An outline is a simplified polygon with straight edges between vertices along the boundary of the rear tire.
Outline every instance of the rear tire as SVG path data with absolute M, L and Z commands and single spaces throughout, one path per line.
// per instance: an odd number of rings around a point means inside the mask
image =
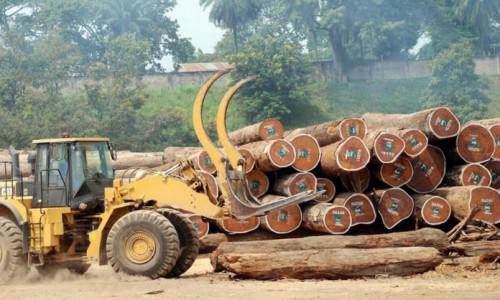
M 144 210 L 139 210 L 127 214 L 120 218 L 112 227 L 109 233 L 106 244 L 107 258 L 113 268 L 116 272 L 123 272 L 127 274 L 145 276 L 155 279 L 168 274 L 174 267 L 180 254 L 180 245 L 178 236 L 174 227 L 170 221 L 157 212 Z
M 24 276 L 28 271 L 26 256 L 23 252 L 23 233 L 16 223 L 4 217 L 0 217 L 0 284 L 3 284 L 14 278 Z
M 167 218 L 174 226 L 178 234 L 180 242 L 180 256 L 171 272 L 163 277 L 171 278 L 180 276 L 188 270 L 193 264 L 198 256 L 200 244 L 197 232 L 191 220 L 185 215 L 178 211 L 171 209 L 160 209 L 157 211 Z

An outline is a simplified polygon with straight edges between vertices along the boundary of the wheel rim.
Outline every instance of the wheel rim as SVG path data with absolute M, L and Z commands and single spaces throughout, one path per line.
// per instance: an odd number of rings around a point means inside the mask
M 156 250 L 156 243 L 154 238 L 151 233 L 143 231 L 137 231 L 130 234 L 127 238 L 125 244 L 125 252 L 128 259 L 133 262 L 137 264 L 144 264 L 150 261 L 154 257 Z

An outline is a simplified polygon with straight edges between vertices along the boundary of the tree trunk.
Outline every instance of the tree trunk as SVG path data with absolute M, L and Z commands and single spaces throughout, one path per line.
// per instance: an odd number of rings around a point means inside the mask
M 370 153 L 366 146 L 360 138 L 356 137 L 349 137 L 349 138 L 321 148 L 322 154 L 320 162 L 321 171 L 326 175 L 335 177 L 342 173 L 358 171 L 364 168 L 370 162 Z
M 244 149 L 248 149 L 252 154 L 256 162 L 257 168 L 265 172 L 271 172 L 283 168 L 289 167 L 296 161 L 296 153 L 292 144 L 287 141 L 282 139 L 277 140 L 256 142 L 242 146 Z
M 500 192 L 490 187 L 465 186 L 461 187 L 442 187 L 436 190 L 435 194 L 440 196 L 448 200 L 452 208 L 453 213 L 456 218 L 461 219 L 465 218 L 474 207 L 478 207 L 479 211 L 474 215 L 474 219 L 495 224 L 500 222 Z
M 292 196 L 300 193 L 306 191 L 316 191 L 317 185 L 317 180 L 315 176 L 311 173 L 291 173 L 277 179 L 273 187 L 273 191 L 280 195 L 287 196 Z
M 330 202 L 334 199 L 336 192 L 336 187 L 334 183 L 334 182 L 327 178 L 317 178 L 317 191 L 326 191 L 314 200 L 317 202 Z
M 282 139 L 284 135 L 284 128 L 281 122 L 275 119 L 267 119 L 267 120 L 245 127 L 229 133 L 229 137 L 231 141 L 234 145 L 241 145 L 259 141 L 265 141 L 269 140 Z
M 402 189 L 398 188 L 392 188 L 385 190 L 374 190 L 373 196 L 376 200 L 378 212 L 386 229 L 390 230 L 403 221 L 411 217 L 413 213 L 414 205 L 414 201 L 412 197 Z
M 349 230 L 352 224 L 352 221 L 350 213 L 348 209 L 342 206 L 338 206 L 327 203 L 316 203 L 318 204 L 313 204 L 305 208 L 303 212 L 303 220 L 302 227 L 311 231 L 328 233 L 333 234 L 344 234 Z
M 297 157 L 292 167 L 296 170 L 300 172 L 308 172 L 316 168 L 319 163 L 321 155 L 320 147 L 317 141 L 313 136 L 305 134 L 301 134 L 293 137 L 287 138 L 294 147 L 295 148 Z
M 413 177 L 414 171 L 410 160 L 404 157 L 399 157 L 394 163 L 384 164 L 379 165 L 374 167 L 374 174 L 377 179 L 389 186 L 394 187 L 400 187 L 410 182 Z
M 358 118 L 349 118 L 341 120 L 325 122 L 320 124 L 304 128 L 300 128 L 285 132 L 285 137 L 293 137 L 302 134 L 307 134 L 313 136 L 321 147 L 343 140 L 351 136 L 356 136 L 362 139 L 366 136 L 367 128 L 363 120 Z
M 335 249 L 269 252 L 251 253 L 226 253 L 218 256 L 214 268 L 218 270 L 226 270 L 233 273 L 242 278 L 263 279 L 281 279 L 286 278 L 301 279 L 337 279 L 373 277 L 381 275 L 396 275 L 403 276 L 426 272 L 433 269 L 444 261 L 438 250 L 433 248 L 415 247 L 401 248 L 361 249 Z
M 260 227 L 276 234 L 287 234 L 296 230 L 299 228 L 302 222 L 302 212 L 300 206 L 296 204 L 289 206 L 275 210 L 274 210 L 262 217 L 260 217 Z M 272 195 L 267 195 L 262 199 L 262 203 L 267 203 L 278 200 L 283 198 L 282 196 Z
M 401 130 L 399 132 L 400 137 L 405 141 L 405 147 L 404 152 L 407 156 L 412 158 L 418 156 L 424 152 L 427 148 L 429 143 L 428 138 L 423 131 L 414 129 L 407 129 Z
M 397 133 L 393 133 L 385 130 L 383 131 L 370 131 L 364 139 L 366 145 L 372 155 L 372 161 L 378 163 L 392 163 L 396 161 L 398 157 L 402 154 L 405 148 L 405 143 L 403 139 L 399 137 Z
M 410 114 L 396 114 L 368 113 L 364 114 L 362 118 L 366 123 L 369 130 L 384 128 L 409 129 L 415 129 L 423 131 L 428 136 L 430 140 L 438 140 L 450 138 L 457 136 L 460 129 L 460 121 L 450 109 L 443 107 L 439 108 L 434 108 Z
M 369 169 L 365 167 L 359 171 L 354 172 L 350 172 L 346 174 L 343 174 L 340 178 L 342 185 L 347 191 L 353 192 L 362 193 L 366 191 L 370 185 L 371 177 L 371 173 Z
M 500 161 L 495 161 L 493 160 L 486 163 L 485 166 L 490 172 L 492 179 L 491 187 L 498 190 L 500 189 Z
M 492 134 L 485 126 L 475 123 L 470 123 L 463 127 L 458 136 L 456 141 L 455 150 L 460 158 L 464 160 L 467 163 L 482 163 L 488 161 L 494 154 L 496 146 L 496 142 Z
M 416 219 L 419 223 L 424 225 L 435 226 L 440 225 L 448 221 L 451 215 L 452 210 L 450 205 L 448 201 L 444 198 L 438 196 L 428 195 L 418 195 L 416 194 L 411 196 L 414 198 L 415 206 L 414 215 Z
M 406 185 L 415 192 L 423 194 L 433 192 L 442 182 L 446 173 L 446 158 L 442 150 L 434 146 L 429 146 L 421 155 L 411 160 L 414 174 L 411 181 Z
M 480 164 L 466 164 L 468 165 L 454 166 L 447 171 L 445 178 L 445 182 L 450 186 L 490 186 L 492 182 L 492 176 L 489 170 L 484 166 Z
M 363 194 L 359 193 L 340 193 L 334 200 L 333 204 L 341 206 L 345 206 L 349 211 L 352 219 L 352 226 L 363 224 L 372 224 L 376 219 L 376 213 L 375 208 L 370 198 Z
M 249 186 L 250 192 L 253 196 L 258 198 L 261 197 L 266 194 L 269 189 L 270 185 L 269 179 L 267 175 L 263 172 L 260 170 L 256 169 L 247 174 L 247 185 Z
M 341 34 L 337 28 L 334 26 L 328 29 L 328 34 L 329 40 L 332 48 L 333 56 L 334 61 L 337 73 L 337 78 L 339 81 L 343 81 L 345 77 L 347 69 L 347 54 L 343 44 Z

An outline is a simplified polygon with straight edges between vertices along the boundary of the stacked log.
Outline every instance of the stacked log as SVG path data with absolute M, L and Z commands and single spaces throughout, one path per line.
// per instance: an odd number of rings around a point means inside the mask
M 317 178 L 316 190 L 319 192 L 320 191 L 324 191 L 323 194 L 322 194 L 315 199 L 316 202 L 331 202 L 334 198 L 336 194 L 336 187 L 333 181 L 327 178 Z
M 429 142 L 428 138 L 423 131 L 415 129 L 406 129 L 401 131 L 400 129 L 399 134 L 405 143 L 404 153 L 409 157 L 412 158 L 419 156 L 424 151 L 427 149 Z
M 372 195 L 376 202 L 377 210 L 386 229 L 393 229 L 394 227 L 412 216 L 414 208 L 414 200 L 407 192 L 399 188 L 390 188 L 392 189 L 380 190 L 374 190 Z
M 299 228 L 302 222 L 302 213 L 301 209 L 299 205 L 293 205 L 275 210 L 265 216 L 260 217 L 260 227 L 276 234 L 287 234 L 294 231 Z M 267 203 L 278 200 L 283 198 L 282 196 L 272 195 L 267 195 L 260 201 L 263 203 Z
M 385 131 L 372 131 L 367 134 L 364 141 L 370 152 L 372 156 L 372 160 L 378 163 L 392 163 L 396 161 L 398 157 L 402 154 L 405 148 L 405 143 L 403 139 L 399 137 L 399 135 L 391 132 Z
M 490 119 L 477 121 L 477 123 L 484 126 L 488 128 L 490 132 L 493 136 L 495 140 L 495 150 L 492 156 L 492 159 L 496 160 L 500 160 L 500 118 L 493 118 L 495 119 Z
M 460 158 L 467 163 L 482 163 L 491 159 L 495 151 L 496 146 L 496 142 L 492 134 L 488 128 L 478 123 L 470 123 L 462 128 L 456 140 L 455 150 Z
M 285 136 L 294 136 L 302 134 L 305 134 L 313 136 L 321 147 L 329 145 L 348 138 L 349 137 L 354 136 L 363 139 L 368 131 L 365 123 L 362 119 L 356 118 L 348 118 L 341 120 L 328 122 L 304 128 L 299 128 L 285 133 Z
M 415 192 L 424 194 L 432 192 L 441 185 L 446 173 L 446 158 L 443 152 L 440 148 L 433 146 L 429 146 L 422 154 L 411 160 L 414 173 L 411 181 L 406 185 Z
M 449 203 L 445 198 L 437 196 L 431 195 L 422 195 L 415 194 L 413 197 L 415 205 L 414 215 L 417 221 L 421 224 L 431 226 L 437 226 L 443 224 L 448 221 L 451 215 L 452 209 Z
M 343 173 L 347 173 L 361 170 L 370 162 L 370 153 L 364 142 L 359 137 L 350 137 L 346 139 L 321 148 L 322 154 L 320 164 L 321 171 L 325 174 L 329 176 L 335 177 Z
M 303 212 L 303 220 L 302 227 L 312 231 L 333 234 L 343 234 L 349 231 L 352 224 L 352 220 L 350 212 L 346 207 L 332 204 L 330 203 L 318 203 L 307 206 Z
M 260 219 L 257 217 L 250 217 L 250 218 L 242 220 L 241 219 L 231 218 L 216 220 L 215 223 L 220 229 L 229 234 L 241 234 L 248 233 L 257 229 L 260 225 Z
M 263 172 L 262 171 L 257 169 L 258 170 L 254 170 L 247 174 L 247 185 L 249 188 L 250 192 L 253 196 L 258 198 L 264 196 L 267 192 L 269 190 L 270 184 L 268 176 Z
M 245 161 L 245 171 L 247 174 L 254 170 L 256 163 L 252 153 L 248 150 L 246 149 L 239 149 L 238 151 Z
M 252 154 L 256 162 L 257 168 L 265 172 L 270 172 L 285 168 L 292 166 L 296 159 L 296 153 L 295 149 L 291 143 L 282 139 L 276 139 L 276 140 L 256 142 L 244 145 L 241 148 L 249 150 Z
M 485 166 L 490 172 L 492 180 L 491 187 L 495 189 L 500 189 L 500 161 L 496 160 L 493 160 L 486 163 Z
M 310 135 L 305 134 L 302 134 L 291 137 L 286 137 L 294 147 L 296 151 L 296 159 L 292 166 L 295 170 L 301 172 L 308 172 L 316 168 L 320 161 L 321 154 L 321 150 L 319 145 L 316 139 Z
M 376 213 L 375 208 L 372 202 L 369 197 L 364 194 L 360 193 L 340 193 L 335 199 L 333 203 L 336 205 L 345 206 L 349 210 L 352 220 L 352 226 L 363 224 L 371 224 L 375 222 L 376 218 Z
M 294 173 L 286 175 L 277 179 L 273 187 L 273 191 L 280 195 L 287 196 L 292 196 L 302 192 L 309 191 L 315 191 L 317 187 L 317 180 L 315 176 L 311 173 L 307 173 Z
M 279 120 L 273 119 L 268 119 L 263 121 L 240 129 L 232 132 L 228 135 L 231 141 L 234 145 L 241 145 L 259 141 L 265 141 L 277 139 L 282 139 L 284 135 L 284 129 L 282 124 Z
M 480 186 L 490 186 L 492 182 L 492 175 L 488 169 L 484 166 L 480 164 L 466 164 L 468 165 L 453 166 L 447 173 L 445 179 L 447 185 L 452 186 L 467 186 L 471 185 Z
M 219 187 L 216 178 L 211 174 L 207 172 L 203 171 L 201 171 L 197 172 L 198 176 L 202 177 L 204 181 L 207 186 L 207 189 L 211 195 L 213 199 L 217 199 L 219 195 Z
M 134 168 L 153 168 L 161 165 L 164 163 L 163 156 L 163 152 L 158 152 L 144 153 L 125 151 L 118 151 L 116 160 L 112 161 L 112 165 L 115 170 L 124 170 Z
M 199 215 L 194 214 L 190 214 L 188 215 L 189 219 L 193 222 L 193 225 L 195 229 L 198 234 L 198 238 L 201 239 L 205 238 L 208 235 L 210 227 L 208 222 L 205 220 Z
M 342 185 L 347 191 L 361 193 L 365 192 L 369 188 L 371 180 L 371 174 L 370 169 L 366 168 L 366 167 L 358 171 L 346 173 L 341 175 L 340 178 Z
M 403 157 L 399 157 L 395 162 L 386 164 L 379 165 L 374 168 L 375 177 L 380 181 L 391 187 L 400 187 L 410 182 L 413 178 L 414 172 L 411 161 L 407 158 Z

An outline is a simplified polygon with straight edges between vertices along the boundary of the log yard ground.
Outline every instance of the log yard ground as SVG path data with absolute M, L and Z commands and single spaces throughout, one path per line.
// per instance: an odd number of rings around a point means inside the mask
M 419 275 L 404 277 L 381 277 L 373 279 L 341 280 L 290 280 L 268 281 L 242 280 L 233 279 L 230 273 L 213 273 L 208 256 L 204 255 L 199 257 L 194 266 L 184 275 L 177 279 L 168 279 L 150 280 L 145 278 L 128 276 L 114 273 L 111 268 L 94 266 L 83 276 L 74 275 L 66 271 L 60 271 L 52 278 L 43 278 L 34 271 L 24 279 L 0 288 L 0 299 L 18 300 L 33 299 L 70 299 L 74 300 L 107 299 L 133 300 L 140 299 L 331 299 L 403 299 L 407 300 L 420 299 L 436 299 L 443 300 L 468 299 L 495 300 L 500 299 L 500 271 L 493 266 L 477 268 L 463 261 L 458 267 L 453 261 L 446 262 L 434 271 Z

